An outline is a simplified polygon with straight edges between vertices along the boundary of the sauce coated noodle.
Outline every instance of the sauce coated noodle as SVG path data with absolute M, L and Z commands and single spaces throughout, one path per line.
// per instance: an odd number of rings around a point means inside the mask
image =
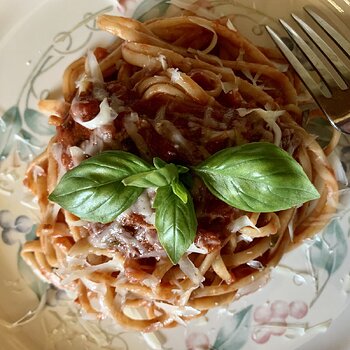
M 298 82 L 292 71 L 280 72 L 269 50 L 261 50 L 249 42 L 238 32 L 226 25 L 227 19 L 211 21 L 194 16 L 155 19 L 144 24 L 128 18 L 103 15 L 98 21 L 99 27 L 119 37 L 108 49 L 98 48 L 71 64 L 64 73 L 63 86 L 64 101 L 40 100 L 40 108 L 50 114 L 49 122 L 57 127 L 57 132 L 44 152 L 29 167 L 25 183 L 38 198 L 42 218 L 37 230 L 38 239 L 25 244 L 21 256 L 45 280 L 59 288 L 75 292 L 77 301 L 86 312 L 99 318 L 112 317 L 122 326 L 147 332 L 185 322 L 206 313 L 210 308 L 228 304 L 236 298 L 240 289 L 254 289 L 254 281 L 264 279 L 285 253 L 322 229 L 335 210 L 337 203 L 337 183 L 322 148 L 300 125 L 301 113 L 297 104 Z M 254 141 L 274 142 L 290 153 L 301 165 L 320 193 L 319 199 L 300 207 L 274 213 L 247 213 L 231 207 L 213 197 L 201 183 L 195 181 L 192 191 L 198 219 L 198 232 L 194 243 L 177 265 L 172 265 L 158 241 L 154 224 L 154 213 L 151 206 L 155 193 L 150 190 L 144 192 L 134 206 L 108 225 L 86 222 L 48 201 L 48 197 L 63 174 L 86 158 L 107 149 L 120 149 L 136 153 L 148 161 L 157 156 L 168 162 L 189 165 L 197 164 L 220 149 Z

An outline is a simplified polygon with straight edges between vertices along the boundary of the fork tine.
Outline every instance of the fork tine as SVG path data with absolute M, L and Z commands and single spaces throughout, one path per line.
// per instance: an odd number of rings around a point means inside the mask
M 350 57 L 350 42 L 332 26 L 325 20 L 315 12 L 309 7 L 305 5 L 304 9 L 327 33 L 347 55 Z
M 344 62 L 336 55 L 332 49 L 313 29 L 299 17 L 293 13 L 292 16 L 294 20 L 295 20 L 308 35 L 323 53 L 329 60 L 330 62 L 341 76 L 350 83 L 350 73 L 349 69 L 345 66 Z M 342 89 L 346 89 L 347 87 L 344 83 L 344 87 L 340 86 Z
M 330 89 L 335 88 L 337 84 L 328 69 L 313 50 L 309 46 L 299 35 L 296 31 L 283 20 L 280 20 L 280 22 L 292 39 L 297 45 L 299 48 L 305 55 L 319 73 L 321 77 Z
M 279 48 L 286 58 L 287 60 L 292 66 L 302 80 L 303 82 L 315 99 L 322 95 L 321 89 L 305 68 L 292 52 L 271 27 L 266 26 L 266 30 L 267 30 L 272 39 Z

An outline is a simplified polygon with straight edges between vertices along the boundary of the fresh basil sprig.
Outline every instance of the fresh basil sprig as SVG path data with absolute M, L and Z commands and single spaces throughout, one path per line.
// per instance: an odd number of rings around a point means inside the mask
M 159 241 L 166 251 L 171 261 L 175 264 L 177 263 L 188 248 L 194 241 L 197 229 L 197 220 L 192 199 L 186 188 L 179 181 L 176 185 L 180 188 L 179 192 L 186 193 L 186 203 L 178 195 L 174 193 L 170 185 L 158 188 L 153 206 L 156 209 L 155 224 L 158 235 Z
M 287 209 L 319 197 L 318 192 L 309 180 L 302 168 L 287 152 L 270 143 L 256 142 L 219 151 L 200 164 L 192 168 L 190 173 L 189 168 L 179 165 L 169 164 L 158 158 L 154 158 L 152 166 L 133 154 L 121 151 L 107 151 L 86 160 L 65 174 L 55 189 L 50 195 L 49 199 L 81 218 L 89 221 L 107 223 L 112 221 L 135 202 L 145 188 L 153 187 L 157 189 L 154 205 L 156 220 L 155 224 L 160 242 L 164 248 L 172 262 L 176 264 L 194 240 L 197 229 L 197 220 L 191 195 L 181 180 L 180 175 L 189 177 L 191 173 L 201 178 L 212 194 L 230 205 L 242 210 L 253 212 L 269 212 Z
M 319 194 L 308 178 L 300 164 L 284 150 L 270 143 L 262 142 L 255 142 L 221 150 L 207 159 L 202 163 L 194 168 L 195 173 L 200 177 L 213 195 L 230 205 L 239 209 L 252 212 L 270 212 L 284 210 L 311 200 L 318 198 Z
M 132 175 L 151 170 L 152 166 L 138 157 L 130 153 L 121 151 L 107 151 L 83 161 L 80 165 L 65 173 L 61 180 L 53 192 L 49 195 L 49 199 L 82 219 L 96 222 L 107 223 L 112 221 L 135 202 L 142 192 L 142 188 L 134 187 L 126 187 L 121 181 Z
M 178 176 L 178 170 L 175 164 L 167 164 L 163 167 L 158 169 L 150 170 L 150 171 L 129 176 L 122 181 L 125 186 L 134 186 L 143 188 L 158 187 L 166 186 L 171 184 Z
M 187 203 L 188 199 L 190 196 L 184 185 L 177 179 L 170 184 L 171 186 L 171 188 L 174 194 L 185 204 Z

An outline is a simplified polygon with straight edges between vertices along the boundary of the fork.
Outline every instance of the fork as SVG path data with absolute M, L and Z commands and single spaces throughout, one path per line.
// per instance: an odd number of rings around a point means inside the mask
M 305 67 L 274 30 L 270 27 L 266 26 L 268 33 L 299 76 L 310 93 L 320 108 L 334 127 L 344 133 L 350 134 L 350 70 L 345 63 L 334 51 L 308 24 L 295 14 L 291 14 L 293 18 L 323 54 L 323 59 L 329 61 L 341 78 L 335 79 L 333 74 L 327 67 L 319 56 L 291 26 L 281 19 L 280 22 L 291 38 L 315 69 L 325 86 L 315 81 Z M 308 6 L 303 8 L 318 24 L 344 53 L 350 59 L 350 42 L 322 17 Z

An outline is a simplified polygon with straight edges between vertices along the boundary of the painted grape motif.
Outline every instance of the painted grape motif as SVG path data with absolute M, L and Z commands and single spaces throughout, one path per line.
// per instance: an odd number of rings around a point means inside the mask
M 257 323 L 251 336 L 252 340 L 258 344 L 263 344 L 268 342 L 272 336 L 281 336 L 285 334 L 288 326 L 287 319 L 290 317 L 296 319 L 301 319 L 307 315 L 308 311 L 308 305 L 303 301 L 296 300 L 289 303 L 283 300 L 277 300 L 272 303 L 265 303 L 256 307 L 253 314 L 253 320 Z
M 210 346 L 209 339 L 207 335 L 203 333 L 198 332 L 194 332 L 190 334 L 189 334 L 187 338 L 186 339 L 186 344 L 187 350 L 209 350 Z
M 304 302 L 300 301 L 294 301 L 289 304 L 289 315 L 296 319 L 301 319 L 306 316 L 306 315 L 308 311 L 308 307 Z

